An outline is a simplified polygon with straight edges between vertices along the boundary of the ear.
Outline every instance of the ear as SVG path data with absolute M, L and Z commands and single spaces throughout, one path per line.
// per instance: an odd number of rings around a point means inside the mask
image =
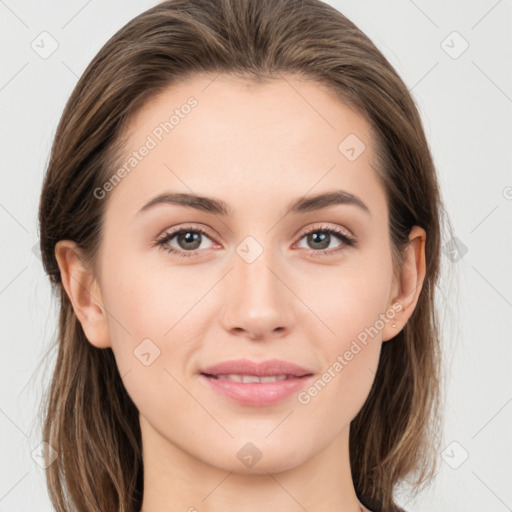
M 424 229 L 418 226 L 414 226 L 409 235 L 409 243 L 404 252 L 403 264 L 400 270 L 400 274 L 399 279 L 395 279 L 392 296 L 393 298 L 390 302 L 388 311 L 394 310 L 396 315 L 386 323 L 383 332 L 383 341 L 388 341 L 398 334 L 405 325 L 415 309 L 425 276 L 426 269 L 425 258 L 425 253 L 426 233 Z
M 80 250 L 74 241 L 62 240 L 56 243 L 55 254 L 60 271 L 64 288 L 71 302 L 76 315 L 83 328 L 86 337 L 91 344 L 98 348 L 106 348 L 111 346 L 106 312 L 104 308 L 98 283 L 90 269 L 86 267 Z

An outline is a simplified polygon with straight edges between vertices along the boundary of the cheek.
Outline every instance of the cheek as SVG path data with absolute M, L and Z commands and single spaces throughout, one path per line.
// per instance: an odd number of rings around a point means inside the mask
M 381 264 L 339 269 L 331 278 L 329 284 L 329 292 L 324 294 L 324 298 L 318 298 L 318 303 L 325 318 L 325 322 L 334 332 L 333 337 L 335 346 L 337 339 L 344 345 L 354 339 L 359 339 L 364 342 L 366 332 L 371 331 L 370 338 L 381 339 L 381 332 L 384 324 L 381 319 L 389 308 L 388 304 L 391 287 L 391 265 Z
M 199 338 L 192 332 L 185 332 L 192 327 L 187 321 L 189 317 L 184 316 L 191 307 L 192 299 L 197 302 L 198 296 L 174 280 L 165 280 L 148 270 L 147 272 L 135 271 L 126 264 L 120 264 L 111 271 L 104 283 L 105 291 L 105 305 L 110 314 L 108 319 L 112 348 L 120 374 L 127 392 L 141 414 L 149 418 L 160 416 L 170 421 L 172 417 L 171 412 L 177 408 L 186 413 L 191 401 L 178 383 L 183 381 L 180 368 L 190 357 L 190 352 L 197 348 L 193 340 Z
M 377 370 L 382 344 L 382 327 L 380 318 L 383 302 L 381 293 L 376 293 L 374 288 L 354 287 L 351 293 L 337 304 L 332 306 L 330 317 L 326 317 L 326 322 L 335 333 L 331 336 L 323 336 L 318 348 L 322 358 L 322 369 L 316 380 L 297 397 L 299 402 L 308 412 L 308 418 L 317 418 L 318 427 L 323 433 L 348 423 L 356 416 L 369 395 Z
M 209 280 L 198 272 L 194 272 L 183 267 L 178 267 L 174 269 L 153 267 L 149 265 L 138 265 L 128 259 L 120 262 L 109 272 L 104 284 L 105 292 L 104 297 L 105 305 L 120 322 L 111 322 L 114 329 L 118 329 L 117 323 L 122 323 L 130 333 L 132 337 L 151 337 L 161 338 L 183 319 L 187 312 L 191 311 L 208 289 Z
M 332 280 L 330 291 L 322 300 L 317 297 L 316 304 L 323 313 L 319 315 L 332 332 L 330 336 L 322 335 L 323 372 L 312 388 L 306 390 L 301 403 L 332 404 L 333 415 L 355 416 L 368 396 L 377 370 L 382 343 L 382 331 L 385 325 L 392 320 L 393 310 L 388 306 L 391 278 L 389 266 L 384 264 L 369 266 L 363 270 L 351 271 L 344 269 L 339 273 L 339 277 Z M 321 400 L 315 397 L 322 395 Z M 320 406 L 317 414 L 321 414 Z
M 142 266 L 127 258 L 119 261 L 106 272 L 102 292 L 105 306 L 108 312 L 108 326 L 110 333 L 112 346 L 121 376 L 131 374 L 125 385 L 135 401 L 138 394 L 142 393 L 142 399 L 152 396 L 153 392 L 164 389 L 172 382 L 171 374 L 180 379 L 179 373 L 183 372 L 183 367 L 199 347 L 203 325 L 199 319 L 203 312 L 199 304 L 201 298 L 211 286 L 205 277 L 191 271 L 183 271 L 183 267 L 171 270 L 147 266 L 146 270 L 140 270 Z M 131 390 L 129 382 L 138 382 Z

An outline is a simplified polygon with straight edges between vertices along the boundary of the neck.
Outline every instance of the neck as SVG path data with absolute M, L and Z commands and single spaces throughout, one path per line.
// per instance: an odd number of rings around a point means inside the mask
M 283 512 L 295 512 L 300 509 L 307 510 L 322 510 L 326 512 L 358 512 L 362 510 L 354 490 L 349 460 L 349 425 L 332 442 L 316 455 L 294 468 L 276 473 L 266 471 L 263 464 L 258 463 L 249 473 L 242 474 L 233 470 L 217 468 L 190 455 L 158 434 L 141 416 L 144 472 L 144 494 L 141 512 L 162 512 L 172 510 L 180 510 L 186 512 L 239 512 L 259 512 L 263 510 L 279 510 Z

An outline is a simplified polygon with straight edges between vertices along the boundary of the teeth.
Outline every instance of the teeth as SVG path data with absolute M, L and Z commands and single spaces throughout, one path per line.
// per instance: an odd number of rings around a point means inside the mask
M 244 383 L 258 383 L 273 382 L 282 381 L 287 379 L 287 375 L 261 376 L 262 377 L 251 375 L 226 374 L 224 375 L 220 375 L 216 378 L 220 379 L 224 379 Z
M 242 382 L 242 376 L 234 374 L 227 374 L 229 375 L 224 375 L 219 377 L 222 378 L 238 382 Z
M 260 378 L 257 376 L 246 375 L 242 376 L 242 382 L 245 383 L 258 383 L 260 382 Z
M 259 378 L 260 382 L 271 382 L 282 381 L 287 379 L 287 375 L 279 375 L 275 376 L 263 376 Z

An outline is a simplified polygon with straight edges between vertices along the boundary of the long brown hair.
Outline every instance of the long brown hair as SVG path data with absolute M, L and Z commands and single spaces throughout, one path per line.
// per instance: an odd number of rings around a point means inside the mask
M 97 349 L 87 340 L 63 286 L 54 252 L 58 240 L 74 240 L 94 269 L 102 234 L 102 222 L 107 200 L 98 200 L 92 192 L 112 176 L 126 124 L 146 101 L 164 89 L 197 73 L 227 73 L 255 80 L 279 77 L 281 72 L 294 73 L 328 86 L 338 97 L 361 113 L 370 123 L 377 147 L 380 166 L 376 169 L 385 187 L 389 211 L 389 233 L 396 269 L 413 225 L 426 229 L 426 275 L 414 314 L 394 340 L 383 344 L 377 373 L 368 399 L 350 426 L 350 461 L 356 494 L 366 506 L 387 512 L 395 509 L 394 488 L 406 476 L 416 473 L 415 490 L 431 480 L 435 473 L 441 406 L 441 360 L 438 317 L 434 300 L 440 265 L 441 221 L 444 214 L 434 165 L 417 108 L 407 88 L 389 62 L 363 32 L 334 8 L 318 0 L 167 0 L 132 19 L 105 44 L 83 73 L 66 105 L 54 139 L 39 206 L 40 241 L 43 265 L 60 300 L 56 363 L 44 411 L 43 438 L 57 451 L 58 457 L 46 470 L 48 489 L 56 511 L 139 511 L 143 492 L 143 463 L 138 411 L 125 390 L 111 349 Z

